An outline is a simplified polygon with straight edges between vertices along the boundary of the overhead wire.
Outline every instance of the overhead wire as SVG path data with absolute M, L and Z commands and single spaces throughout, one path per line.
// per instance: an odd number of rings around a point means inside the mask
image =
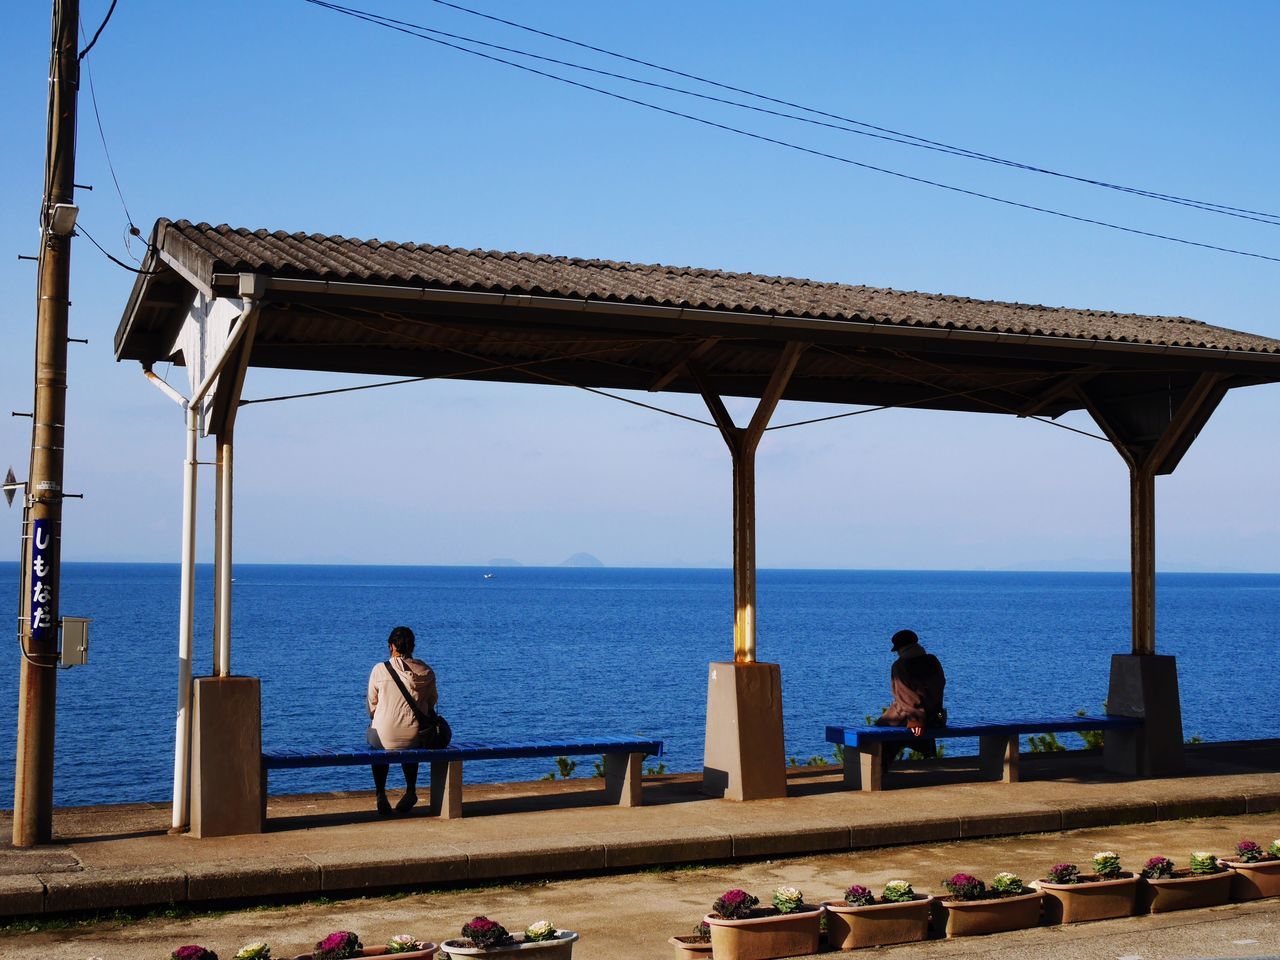
M 592 359 L 591 353 L 602 353 L 623 348 L 616 345 L 592 352 L 531 360 L 493 366 L 484 369 L 454 374 L 444 374 L 425 379 L 450 379 L 477 375 L 481 373 L 513 369 L 520 369 L 534 377 L 548 382 L 570 387 L 676 418 L 714 428 L 714 423 L 664 408 L 625 397 L 603 390 L 579 384 L 533 369 L 537 364 L 576 359 Z M 336 313 L 314 305 L 316 311 L 336 319 L 353 321 L 381 333 L 389 333 L 402 339 L 419 343 L 483 363 L 490 363 L 489 358 L 421 337 L 416 337 L 404 331 L 391 331 L 368 324 L 354 316 Z M 380 385 L 365 385 L 371 387 Z
M 1174 203 L 1218 211 L 1251 215 L 1244 219 L 1270 218 L 1262 222 L 1280 222 L 1280 213 L 1270 213 L 1109 182 L 1101 179 L 1071 174 L 970 149 L 908 133 L 755 91 L 625 54 L 468 7 L 450 0 L 431 0 L 439 5 L 540 36 L 645 67 L 757 99 L 846 123 L 911 142 L 921 147 L 1104 188 Z
M 986 398 L 975 396 L 981 388 L 975 388 L 971 390 L 959 392 L 955 395 L 973 396 L 976 400 L 1002 412 L 1013 414 L 1020 418 L 1038 422 L 1084 436 L 1110 443 L 1107 437 L 1067 425 L 1046 417 L 1024 414 L 1015 408 Z M 882 373 L 889 373 L 915 382 L 923 386 L 937 388 L 936 384 L 900 370 L 892 370 L 863 358 L 855 358 L 841 351 L 819 344 L 814 348 L 842 359 L 848 363 L 869 367 Z M 994 385 L 993 389 L 1003 389 L 1003 385 Z M 920 362 L 916 357 L 909 357 L 916 362 Z
M 84 227 L 81 223 L 77 222 L 75 229 L 75 234 L 84 236 L 109 260 L 118 266 L 134 274 L 145 276 L 153 276 L 163 271 L 157 270 L 147 270 L 134 267 L 117 258 L 102 246 Z
M 310 4 L 396 31 L 461 52 L 621 101 L 758 141 L 890 176 L 903 180 L 1075 222 L 1097 226 L 1125 233 L 1248 258 L 1280 263 L 1280 257 L 1141 229 L 994 195 L 910 174 L 784 140 L 656 104 L 491 54 L 377 19 L 375 15 L 319 0 L 303 0 Z
M 118 0 L 112 0 L 104 18 L 86 47 L 81 50 L 78 55 L 78 59 L 82 62 L 98 41 L 110 20 L 116 8 Z
M 91 61 L 86 61 L 83 65 L 88 75 L 91 104 L 109 172 L 127 221 L 127 226 L 124 233 L 126 249 L 131 257 L 140 263 L 133 254 L 130 241 L 134 237 L 139 237 L 141 232 L 134 222 L 118 178 L 107 141 L 96 96 Z

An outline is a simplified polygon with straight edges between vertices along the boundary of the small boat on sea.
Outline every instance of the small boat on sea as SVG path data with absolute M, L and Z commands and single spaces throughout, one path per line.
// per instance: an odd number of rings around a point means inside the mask
M 495 574 L 491 572 L 487 572 L 483 574 L 483 580 L 491 580 L 495 578 Z

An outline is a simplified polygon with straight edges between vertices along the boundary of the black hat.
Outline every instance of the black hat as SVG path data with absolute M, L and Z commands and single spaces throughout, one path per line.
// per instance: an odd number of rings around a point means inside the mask
M 917 635 L 914 631 L 907 629 L 899 631 L 892 636 L 892 648 L 895 651 L 905 646 L 918 643 L 919 639 Z

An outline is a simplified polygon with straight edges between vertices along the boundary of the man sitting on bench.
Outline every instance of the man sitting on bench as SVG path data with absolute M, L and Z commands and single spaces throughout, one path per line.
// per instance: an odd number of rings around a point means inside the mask
M 947 717 L 943 702 L 946 679 L 940 660 L 923 649 L 915 632 L 908 629 L 894 633 L 891 643 L 897 658 L 892 667 L 891 678 L 893 702 L 875 722 L 876 726 L 906 727 L 917 737 L 921 737 L 927 728 L 945 726 Z M 887 745 L 882 768 L 888 769 L 907 744 Z M 915 748 L 928 758 L 936 757 L 936 740 L 923 740 Z

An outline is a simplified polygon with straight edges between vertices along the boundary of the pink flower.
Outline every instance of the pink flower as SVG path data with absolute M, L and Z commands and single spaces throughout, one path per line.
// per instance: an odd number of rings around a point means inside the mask
M 348 931 L 335 931 L 316 944 L 313 953 L 313 960 L 349 960 L 359 955 L 363 945 L 356 934 Z

